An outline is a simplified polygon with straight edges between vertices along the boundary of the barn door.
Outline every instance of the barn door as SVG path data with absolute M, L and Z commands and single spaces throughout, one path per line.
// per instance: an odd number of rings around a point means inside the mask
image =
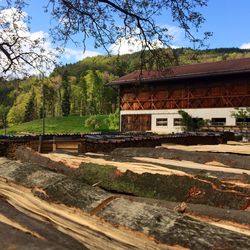
M 121 118 L 121 128 L 122 132 L 131 131 L 143 131 L 143 132 L 151 130 L 151 115 L 147 114 L 142 114 L 144 115 L 122 115 Z

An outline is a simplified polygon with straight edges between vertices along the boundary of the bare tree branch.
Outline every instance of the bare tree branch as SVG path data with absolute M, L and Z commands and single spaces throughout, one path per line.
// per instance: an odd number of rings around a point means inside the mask
M 58 21 L 58 26 L 51 28 L 55 39 L 61 41 L 66 44 L 69 39 L 72 39 L 73 35 L 80 32 L 84 34 L 84 44 L 89 36 L 95 38 L 95 47 L 102 47 L 108 52 L 110 52 L 110 45 L 125 39 L 132 39 L 131 46 L 133 46 L 133 40 L 141 44 L 141 49 L 150 52 L 142 55 L 142 57 L 151 55 L 147 60 L 157 59 L 161 56 L 165 57 L 164 50 L 156 49 L 160 44 L 162 48 L 171 47 L 172 35 L 166 27 L 160 26 L 156 23 L 156 16 L 165 13 L 169 13 L 173 19 L 184 32 L 187 38 L 192 42 L 203 47 L 205 41 L 212 33 L 205 32 L 203 38 L 197 38 L 197 34 L 193 34 L 193 29 L 198 30 L 204 21 L 204 17 L 196 9 L 207 5 L 207 0 L 122 0 L 91 0 L 87 1 L 81 0 L 48 0 L 47 11 L 50 11 L 52 16 Z

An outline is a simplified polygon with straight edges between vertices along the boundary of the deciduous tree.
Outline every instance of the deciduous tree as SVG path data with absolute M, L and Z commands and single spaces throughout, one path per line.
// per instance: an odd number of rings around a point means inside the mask
M 82 33 L 82 41 L 85 49 L 87 39 L 91 37 L 94 39 L 96 47 L 102 47 L 109 53 L 112 45 L 116 43 L 117 46 L 125 40 L 129 40 L 131 46 L 139 45 L 141 48 L 141 62 L 151 62 L 155 59 L 159 64 L 164 65 L 164 61 L 168 55 L 161 48 L 170 47 L 172 36 L 167 27 L 163 25 L 159 25 L 156 21 L 157 16 L 168 13 L 172 18 L 185 33 L 186 37 L 191 41 L 202 45 L 205 39 L 212 34 L 206 31 L 200 39 L 193 31 L 197 31 L 204 21 L 204 17 L 197 9 L 207 5 L 207 0 L 123 0 L 57 0 L 47 0 L 46 9 L 57 22 L 56 26 L 51 28 L 51 33 L 56 41 L 60 41 L 66 44 L 69 40 L 74 41 L 75 34 Z M 0 5 L 0 56 L 1 66 L 4 73 L 13 70 L 17 71 L 27 65 L 36 68 L 41 66 L 46 68 L 51 61 L 51 57 L 43 46 L 44 42 L 41 38 L 31 39 L 25 35 L 29 27 L 21 21 L 26 17 L 22 10 L 24 5 L 30 0 L 3 0 Z M 11 10 L 13 13 L 10 20 L 6 19 L 5 12 Z M 151 52 L 145 55 L 146 50 Z M 24 49 L 24 44 L 27 44 L 26 49 Z
M 13 1 L 9 0 L 0 1 L 0 77 L 10 77 L 8 76 L 16 77 L 16 76 L 20 77 L 41 71 L 44 72 L 49 69 L 55 64 L 56 56 L 56 51 L 49 49 L 43 33 L 39 32 L 30 34 L 28 24 L 28 16 L 22 9 L 24 5 L 24 1 L 20 0 Z
M 240 128 L 242 133 L 243 127 L 247 127 L 249 126 L 249 122 L 248 122 L 250 118 L 250 108 L 236 108 L 235 111 L 233 111 L 231 115 L 236 119 L 236 123 Z
M 141 68 L 149 62 L 155 61 L 158 67 L 160 65 L 164 66 L 166 61 L 170 59 L 169 53 L 165 53 L 166 51 L 160 48 L 170 47 L 173 36 L 166 25 L 159 25 L 156 21 L 157 16 L 168 13 L 172 18 L 184 32 L 187 39 L 199 45 L 204 45 L 204 41 L 212 34 L 206 31 L 200 39 L 192 30 L 198 30 L 204 21 L 204 17 L 196 9 L 207 5 L 207 0 L 140 0 L 136 1 L 132 0 L 91 0 L 87 1 L 83 0 L 48 0 L 47 11 L 50 11 L 53 17 L 58 20 L 57 26 L 53 28 L 54 39 L 62 41 L 65 45 L 68 40 L 72 40 L 73 36 L 80 32 L 83 34 L 83 44 L 86 45 L 86 41 L 90 37 L 94 38 L 96 47 L 102 47 L 109 53 L 112 48 L 111 44 L 116 44 L 117 48 L 125 41 L 129 41 L 130 47 L 137 46 L 141 48 Z M 149 53 L 145 54 L 146 49 Z

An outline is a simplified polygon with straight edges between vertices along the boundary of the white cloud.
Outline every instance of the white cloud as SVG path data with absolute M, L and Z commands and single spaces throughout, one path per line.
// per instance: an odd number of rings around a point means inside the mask
M 110 46 L 110 50 L 112 54 L 122 54 L 120 55 L 126 54 L 130 54 L 142 50 L 142 45 L 140 41 L 135 38 L 125 39 L 127 38 L 122 38 L 118 40 L 117 39 L 116 43 Z
M 174 42 L 178 42 L 182 41 L 183 37 L 184 37 L 184 33 L 182 29 L 176 26 L 166 25 L 161 26 L 164 28 L 167 28 L 168 30 L 169 36 L 170 34 L 173 38 L 173 40 Z
M 143 46 L 140 40 L 139 40 L 135 37 L 131 37 L 133 38 L 125 39 L 127 38 L 122 38 L 116 41 L 116 43 L 111 45 L 110 48 L 109 48 L 112 54 L 129 54 L 140 51 L 142 50 Z M 178 48 L 180 47 L 184 37 L 184 32 L 179 28 L 175 26 L 165 25 L 163 25 L 162 28 L 166 28 L 168 29 L 168 33 L 172 38 L 171 42 L 169 42 L 169 46 L 173 48 Z M 159 48 L 163 47 L 163 45 L 161 41 L 155 40 L 154 42 L 153 40 L 153 45 L 155 48 Z
M 249 43 L 245 43 L 240 46 L 240 49 L 250 49 L 250 41 Z
M 62 58 L 66 59 L 68 61 L 79 61 L 87 57 L 91 57 L 95 56 L 100 55 L 100 53 L 95 51 L 88 51 L 88 50 L 84 52 L 81 50 L 77 50 L 70 48 L 65 48 L 62 55 Z

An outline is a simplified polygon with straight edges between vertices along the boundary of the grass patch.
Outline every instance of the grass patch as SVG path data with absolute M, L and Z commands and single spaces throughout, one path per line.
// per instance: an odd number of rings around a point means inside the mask
M 100 131 L 107 132 L 115 130 L 110 129 L 107 121 L 108 115 L 96 115 L 99 125 L 98 129 L 85 126 L 85 121 L 91 116 L 84 116 L 80 117 L 80 116 L 57 117 L 52 117 L 46 118 L 45 123 L 45 133 L 86 133 Z M 42 120 L 38 119 L 33 121 L 24 123 L 7 128 L 7 134 L 30 133 L 38 133 L 38 134 L 42 133 Z M 0 134 L 4 134 L 4 129 L 0 130 Z

